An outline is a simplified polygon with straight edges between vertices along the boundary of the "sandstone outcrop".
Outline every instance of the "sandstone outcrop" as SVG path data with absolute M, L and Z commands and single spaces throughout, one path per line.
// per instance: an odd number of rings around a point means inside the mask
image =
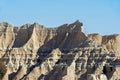
M 3 80 L 115 80 L 119 80 L 120 78 L 120 73 L 119 75 L 120 67 L 120 34 L 106 35 L 103 36 L 97 33 L 87 34 L 84 33 L 82 29 L 83 29 L 83 24 L 77 20 L 74 23 L 70 24 L 65 24 L 55 28 L 47 28 L 37 23 L 31 24 L 27 24 L 23 25 L 20 27 L 15 27 L 11 25 L 6 22 L 0 23 L 0 57 L 2 61 L 2 63 L 0 63 L 0 73 L 2 73 L 2 77 L 0 74 L 0 78 Z

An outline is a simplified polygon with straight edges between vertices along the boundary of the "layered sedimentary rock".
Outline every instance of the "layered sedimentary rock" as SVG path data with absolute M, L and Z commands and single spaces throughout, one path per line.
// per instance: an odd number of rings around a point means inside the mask
M 78 21 L 73 22 L 75 23 L 69 24 L 65 24 L 55 28 L 45 28 L 44 26 L 37 23 L 31 24 L 26 24 L 20 27 L 15 27 L 5 22 L 1 23 L 0 24 L 0 55 L 1 61 L 3 65 L 0 65 L 1 74 L 0 78 L 4 80 L 113 80 L 120 79 L 119 69 L 120 63 L 120 36 L 119 34 L 107 35 L 103 36 L 98 34 L 99 33 L 90 34 L 86 34 L 82 32 L 82 28 L 83 24 Z

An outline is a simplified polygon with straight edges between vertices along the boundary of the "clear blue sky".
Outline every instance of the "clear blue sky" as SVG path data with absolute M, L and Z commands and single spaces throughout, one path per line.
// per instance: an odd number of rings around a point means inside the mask
M 37 22 L 48 27 L 56 27 L 65 23 L 71 23 L 77 20 L 80 20 L 84 25 L 86 33 L 93 33 L 97 32 L 101 34 L 109 34 L 120 33 L 120 0 L 0 0 L 0 22 L 8 22 L 13 25 L 18 26 L 22 25 L 26 23 L 32 23 Z

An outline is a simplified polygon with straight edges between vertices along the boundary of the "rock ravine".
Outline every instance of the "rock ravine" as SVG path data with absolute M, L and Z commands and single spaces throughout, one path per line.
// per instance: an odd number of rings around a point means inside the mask
M 47 28 L 37 23 L 31 24 L 27 24 L 20 26 L 16 27 L 6 22 L 4 22 L 0 23 L 0 80 L 120 80 L 120 34 L 104 35 L 100 35 L 99 33 L 85 34 L 83 31 L 83 23 L 82 23 L 78 20 L 71 24 L 64 24 L 58 27 L 54 28 Z

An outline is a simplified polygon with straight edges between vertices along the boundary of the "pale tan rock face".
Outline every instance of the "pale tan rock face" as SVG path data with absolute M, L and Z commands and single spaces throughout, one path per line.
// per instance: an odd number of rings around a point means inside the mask
M 71 24 L 65 24 L 60 26 L 56 28 L 45 28 L 44 26 L 37 23 L 31 24 L 26 24 L 20 27 L 15 27 L 5 22 L 1 23 L 0 24 L 0 56 L 3 60 L 3 66 L 6 66 L 6 71 L 4 75 L 3 76 L 2 80 L 111 80 L 120 79 L 119 71 L 120 47 L 120 35 L 118 34 L 108 35 L 104 36 L 97 34 L 99 33 L 88 34 L 88 35 L 83 32 L 83 25 L 81 22 L 77 21 Z M 2 72 L 4 72 L 3 68 L 0 64 L 0 68 L 2 68 Z
M 37 24 L 39 23 L 35 23 L 31 25 L 30 24 L 26 24 L 20 27 L 12 27 L 7 23 L 1 23 L 1 28 L 0 45 L 2 50 L 5 49 L 14 48 L 18 48 L 23 47 L 24 49 L 33 50 L 37 51 L 40 47 L 48 49 L 49 48 L 53 49 L 54 48 L 59 48 L 63 49 L 61 48 L 68 49 L 66 48 L 72 49 L 70 48 L 78 47 L 82 41 L 86 40 L 87 38 L 83 32 L 80 31 L 82 31 L 81 29 L 82 23 L 81 23 L 78 21 L 74 22 L 76 23 L 70 24 L 68 26 L 68 24 L 60 26 L 60 27 L 52 29 L 43 27 L 44 26 Z
M 90 74 L 87 76 L 87 80 L 108 80 L 106 76 L 107 75 L 102 74 L 98 75 L 92 74 Z
M 120 34 L 116 34 L 110 35 L 102 36 L 98 34 L 89 34 L 88 37 L 90 40 L 94 40 L 95 44 L 97 45 L 98 44 L 104 46 L 104 48 L 106 48 L 108 52 L 114 52 L 118 58 L 119 55 L 120 57 Z
M 115 80 L 119 79 L 120 73 L 120 68 L 118 67 L 117 67 L 113 70 L 115 70 L 112 75 L 110 79 L 111 80 Z
M 88 37 L 89 39 L 95 41 L 95 44 L 101 44 L 102 42 L 102 36 L 97 33 L 95 34 L 89 34 Z
M 27 70 L 28 69 L 24 66 L 23 66 L 21 67 L 20 68 L 20 69 L 17 74 L 14 78 L 13 80 L 18 80 L 22 79 L 22 77 L 26 74 Z
M 114 34 L 116 35 L 103 36 L 103 39 L 102 44 L 105 45 L 108 50 L 111 51 L 115 52 L 116 56 L 120 56 L 120 35 L 118 34 Z
M 12 47 L 15 37 L 13 30 L 13 27 L 10 27 L 12 26 L 7 23 L 1 23 L 0 26 L 0 49 L 6 51 L 6 49 L 8 49 L 12 48 Z

